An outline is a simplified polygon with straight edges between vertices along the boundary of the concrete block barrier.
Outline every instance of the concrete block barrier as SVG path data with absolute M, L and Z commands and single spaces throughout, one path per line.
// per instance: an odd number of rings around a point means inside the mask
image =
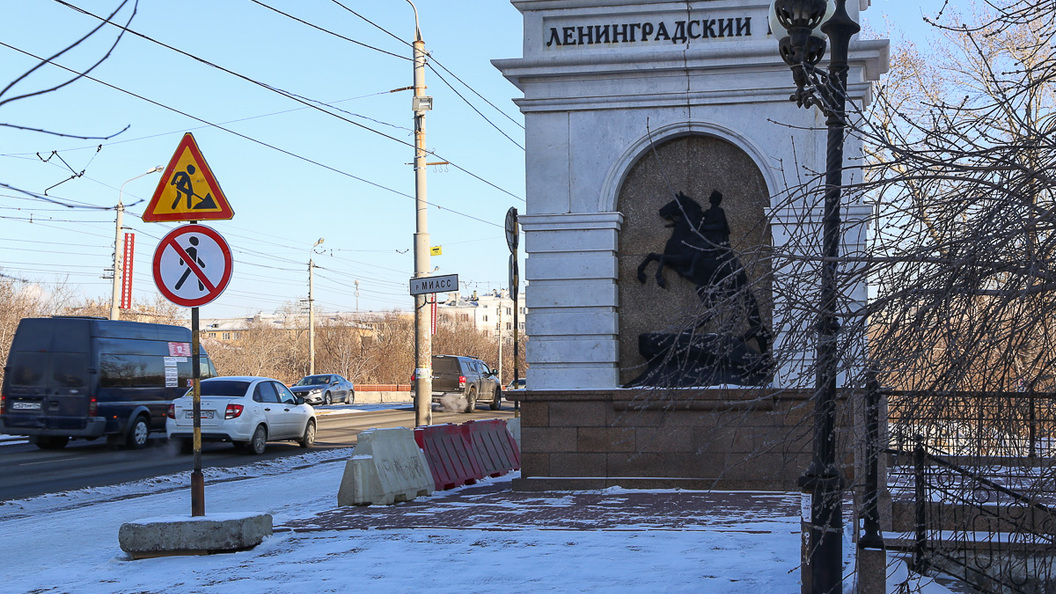
M 414 430 L 415 441 L 424 453 L 437 490 L 445 490 L 467 484 L 472 484 L 484 476 L 475 452 L 460 425 L 444 424 L 419 427 Z
M 464 435 L 469 442 L 477 460 L 481 476 L 497 477 L 520 468 L 520 453 L 517 445 L 507 428 L 506 421 L 499 419 L 481 421 L 467 421 L 461 425 Z
M 338 493 L 339 506 L 377 504 L 390 504 L 432 494 L 433 482 L 428 469 L 425 456 L 416 443 L 411 430 L 404 428 L 370 429 L 362 432 L 358 435 L 352 458 L 347 462 Z
M 177 516 L 122 524 L 119 530 L 119 547 L 134 559 L 173 555 L 208 554 L 240 551 L 252 548 L 261 543 L 264 538 L 272 534 L 273 522 L 271 515 L 257 513 L 229 514 L 193 517 Z

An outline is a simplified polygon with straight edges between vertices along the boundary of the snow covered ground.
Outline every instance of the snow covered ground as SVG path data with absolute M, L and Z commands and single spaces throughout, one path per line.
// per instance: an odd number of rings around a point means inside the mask
M 222 592 L 226 593 L 345 592 L 683 592 L 799 593 L 799 518 L 792 517 L 758 526 L 747 524 L 743 530 L 646 530 L 630 525 L 619 530 L 509 530 L 499 526 L 470 529 L 390 529 L 301 532 L 283 531 L 283 524 L 334 509 L 348 449 L 315 452 L 229 469 L 206 469 L 206 514 L 264 512 L 273 514 L 276 533 L 253 550 L 230 554 L 129 560 L 117 544 L 121 523 L 190 512 L 189 473 L 107 487 L 80 490 L 0 503 L 0 593 Z M 948 592 L 936 584 L 913 582 L 914 590 L 897 590 L 891 580 L 891 592 Z M 457 490 L 433 494 L 437 501 L 458 496 Z M 491 480 L 509 483 L 511 476 Z

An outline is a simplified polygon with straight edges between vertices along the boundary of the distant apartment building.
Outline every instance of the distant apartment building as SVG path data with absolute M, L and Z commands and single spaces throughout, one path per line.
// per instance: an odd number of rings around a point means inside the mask
M 472 322 L 475 328 L 490 337 L 500 335 L 506 339 L 512 339 L 515 307 L 519 310 L 518 329 L 520 336 L 524 335 L 526 313 L 524 293 L 520 292 L 516 305 L 508 290 L 495 290 L 483 293 L 474 292 L 468 297 L 456 292 L 437 295 L 437 316 L 441 322 L 446 319 Z
M 262 328 L 279 330 L 293 338 L 307 331 L 308 323 L 308 315 L 291 315 L 258 313 L 250 317 L 203 319 L 200 324 L 201 338 L 214 339 L 223 343 L 234 343 L 241 339 L 242 334 L 249 330 Z M 316 313 L 316 327 L 331 325 L 355 327 L 368 333 L 371 329 L 369 324 L 364 323 L 358 318 L 363 314 L 345 313 Z
M 474 292 L 467 296 L 457 292 L 437 294 L 437 313 L 438 323 L 462 321 L 472 323 L 473 327 L 489 338 L 501 334 L 504 339 L 512 339 L 514 319 L 514 302 L 507 290 L 495 290 L 483 293 Z M 243 333 L 254 328 L 272 328 L 286 332 L 294 338 L 307 330 L 307 315 L 291 315 L 259 313 L 250 317 L 203 319 L 200 325 L 201 336 L 224 343 L 237 342 Z M 337 312 L 333 313 L 316 313 L 316 326 L 329 325 L 354 326 L 367 333 L 371 332 L 377 322 L 395 312 Z M 526 310 L 523 292 L 518 296 L 519 320 L 519 334 L 524 335 Z M 396 311 L 398 315 L 412 316 L 411 312 Z

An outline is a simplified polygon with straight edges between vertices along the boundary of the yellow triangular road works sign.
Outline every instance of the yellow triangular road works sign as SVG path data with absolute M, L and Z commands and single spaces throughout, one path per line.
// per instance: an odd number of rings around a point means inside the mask
M 191 133 L 186 133 L 174 153 L 142 217 L 145 222 L 191 221 L 232 219 L 234 213 L 199 149 Z

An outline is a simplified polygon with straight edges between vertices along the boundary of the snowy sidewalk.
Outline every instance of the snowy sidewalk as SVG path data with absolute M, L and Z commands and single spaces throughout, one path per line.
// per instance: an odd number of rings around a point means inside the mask
M 327 530 L 386 529 L 445 529 L 506 530 L 544 529 L 555 530 L 621 530 L 625 531 L 660 530 L 733 532 L 753 534 L 799 534 L 799 494 L 656 490 L 644 491 L 613 488 L 600 491 L 548 493 L 515 492 L 510 489 L 510 477 L 501 477 L 451 491 L 390 506 L 343 507 L 323 512 L 311 518 L 288 522 L 280 528 L 300 532 Z
M 799 494 L 763 494 L 611 489 L 590 492 L 518 493 L 510 490 L 511 475 L 392 506 L 336 507 L 337 491 L 350 450 L 325 450 L 228 469 L 206 468 L 206 515 L 239 512 L 267 512 L 274 516 L 275 534 L 252 550 L 231 554 L 130 560 L 118 547 L 118 529 L 123 522 L 190 512 L 189 472 L 110 487 L 75 491 L 0 503 L 0 594 L 32 592 L 123 593 L 139 592 L 252 594 L 298 592 L 616 592 L 799 593 Z M 847 561 L 853 564 L 853 546 L 846 534 Z

